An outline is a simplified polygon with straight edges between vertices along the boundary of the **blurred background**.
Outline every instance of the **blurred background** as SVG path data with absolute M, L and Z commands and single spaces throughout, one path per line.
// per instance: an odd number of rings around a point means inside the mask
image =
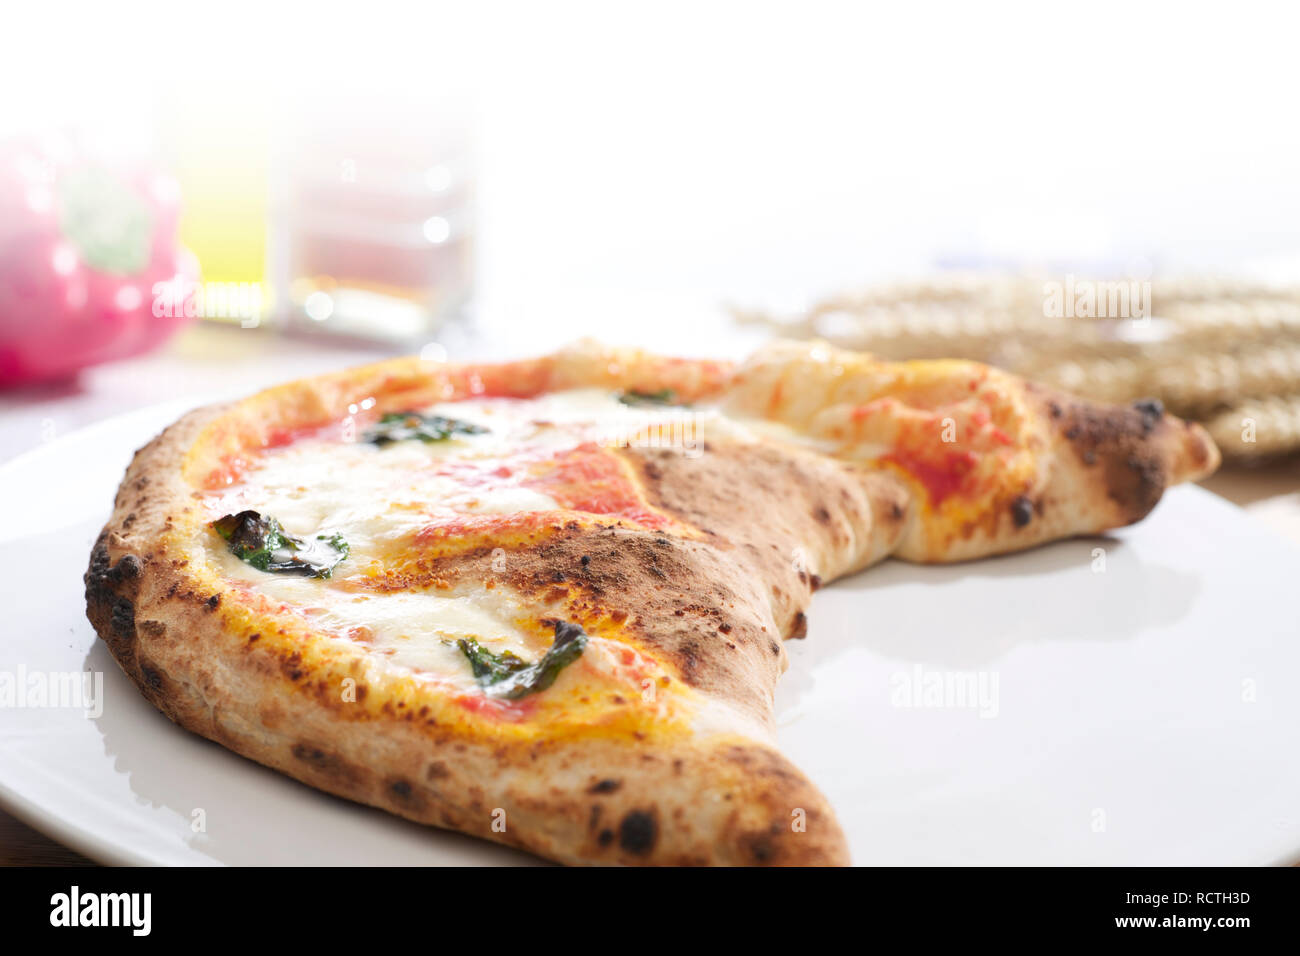
M 1300 488 L 1300 251 L 1294 34 L 1284 5 L 924 4 L 884 9 L 851 3 L 374 5 L 275 14 L 255 5 L 24 11 L 13 32 L 0 102 L 0 451 L 7 458 L 96 419 L 166 399 L 237 394 L 294 376 L 415 350 L 454 358 L 500 358 L 551 349 L 584 335 L 682 353 L 740 356 L 772 335 L 820 336 L 892 357 L 969 355 L 1103 399 L 1158 396 L 1175 411 L 1208 423 L 1230 460 L 1251 466 L 1260 501 Z

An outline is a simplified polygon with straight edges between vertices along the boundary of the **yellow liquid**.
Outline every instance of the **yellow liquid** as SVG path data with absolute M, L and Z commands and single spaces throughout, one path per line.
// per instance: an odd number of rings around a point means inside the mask
M 182 199 L 180 241 L 199 258 L 203 282 L 260 283 L 264 314 L 271 302 L 267 270 L 267 225 L 270 111 L 245 103 L 239 110 L 207 108 L 211 103 L 170 103 L 161 131 L 170 166 L 180 186 Z

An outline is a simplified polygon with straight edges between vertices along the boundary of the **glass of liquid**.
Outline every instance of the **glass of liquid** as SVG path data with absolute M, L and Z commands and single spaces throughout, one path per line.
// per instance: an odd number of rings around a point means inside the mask
M 324 102 L 297 101 L 287 108 L 273 137 L 269 194 L 270 255 L 276 321 L 289 331 L 406 346 L 427 341 L 466 305 L 472 289 L 474 163 L 471 119 L 465 105 L 428 96 L 403 99 L 331 98 Z

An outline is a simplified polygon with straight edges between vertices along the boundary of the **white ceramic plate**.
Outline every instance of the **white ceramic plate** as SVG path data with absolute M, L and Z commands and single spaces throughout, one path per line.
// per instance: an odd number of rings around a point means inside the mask
M 835 805 L 858 864 L 1267 864 L 1300 858 L 1300 610 L 1300 550 L 1205 490 L 1179 487 L 1141 524 L 1106 538 L 1070 541 L 1025 554 L 955 567 L 921 568 L 892 562 L 829 587 L 814 598 L 808 638 L 790 645 L 791 663 L 777 696 L 781 744 Z M 314 791 L 176 728 L 145 702 L 120 672 L 85 620 L 81 575 L 129 455 L 185 409 L 171 404 L 115 419 L 49 444 L 0 468 L 0 581 L 4 582 L 0 675 L 102 672 L 102 713 L 89 717 L 82 708 L 0 707 L 0 798 L 7 808 L 62 841 L 104 862 L 178 864 L 492 864 L 537 862 L 524 854 L 403 821 Z

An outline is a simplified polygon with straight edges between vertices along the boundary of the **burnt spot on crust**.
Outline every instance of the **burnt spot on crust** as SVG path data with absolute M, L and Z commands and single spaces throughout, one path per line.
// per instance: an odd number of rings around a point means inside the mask
M 1014 525 L 1018 528 L 1026 527 L 1032 520 L 1034 515 L 1034 505 L 1031 499 L 1023 494 L 1013 500 L 1011 506 L 1011 514 Z
M 795 615 L 792 623 L 789 635 L 789 639 L 804 639 L 807 635 L 807 619 L 806 614 L 802 611 L 798 611 Z
M 101 576 L 107 572 L 110 564 L 110 559 L 107 549 L 107 528 L 98 537 L 92 549 L 90 564 L 84 578 L 89 585 L 90 579 Z
M 140 671 L 143 682 L 149 688 L 155 691 L 159 691 L 164 687 L 165 680 L 161 672 L 148 664 L 141 661 L 140 667 Z
M 765 864 L 771 862 L 775 854 L 771 833 L 747 833 L 741 836 L 740 842 L 754 863 Z
M 1154 430 L 1161 425 L 1163 409 L 1156 401 L 1145 401 L 1134 407 L 1100 406 L 1077 403 L 1067 409 L 1061 425 L 1064 438 L 1071 443 L 1082 464 L 1100 466 L 1106 494 L 1116 506 L 1122 521 L 1130 523 L 1145 517 L 1159 500 L 1168 482 L 1168 475 L 1159 450 L 1149 439 Z
M 697 677 L 696 672 L 701 663 L 700 647 L 696 640 L 689 638 L 679 643 L 675 650 L 676 662 L 684 680 L 688 683 L 694 683 Z
M 134 596 L 138 590 L 142 567 L 142 561 L 134 554 L 124 555 L 116 565 L 111 565 L 111 557 L 108 550 L 108 533 L 107 528 L 98 538 L 93 548 L 89 567 L 83 578 L 88 618 L 124 666 L 133 651 L 136 630 Z
M 310 743 L 300 742 L 292 745 L 291 754 L 294 759 L 309 768 L 316 775 L 340 787 L 349 788 L 365 778 L 366 773 L 337 754 Z
M 302 667 L 302 656 L 300 652 L 295 651 L 281 661 L 281 672 L 289 679 L 295 682 L 303 678 L 304 674 Z
M 142 564 L 139 558 L 133 554 L 127 554 L 121 558 L 117 565 L 110 569 L 109 574 L 110 580 L 115 583 L 133 580 L 140 576 L 142 569 Z
M 84 577 L 87 617 L 122 669 L 141 689 L 150 701 L 171 719 L 176 719 L 168 699 L 167 679 L 161 668 L 144 657 L 139 639 L 142 635 L 154 639 L 164 637 L 167 627 L 158 620 L 137 620 L 137 599 L 147 559 L 134 554 L 125 554 L 113 565 L 109 542 L 116 548 L 120 539 L 106 527 L 93 546 L 89 565 Z
M 1162 419 L 1164 415 L 1164 407 L 1161 401 L 1155 398 L 1144 398 L 1133 403 L 1133 407 L 1142 417 L 1145 434 L 1149 433 Z
M 409 780 L 402 778 L 397 778 L 388 781 L 387 786 L 388 793 L 394 802 L 406 809 L 414 810 L 423 806 L 425 801 L 422 795 Z
M 323 767 L 329 762 L 330 756 L 322 749 L 303 743 L 296 743 L 290 751 L 295 758 L 319 768 Z
M 599 781 L 593 785 L 588 790 L 588 794 L 608 794 L 617 791 L 622 785 L 622 781 L 608 778 Z
M 607 847 L 614 841 L 615 835 L 612 829 L 606 828 L 601 830 L 598 836 L 598 843 L 603 847 Z
M 110 631 L 113 637 L 120 641 L 130 641 L 135 635 L 134 603 L 127 598 L 115 596 L 112 603 L 109 624 Z
M 619 825 L 619 845 L 624 851 L 634 855 L 646 855 L 652 851 L 658 838 L 658 827 L 655 811 L 632 810 L 625 815 Z

